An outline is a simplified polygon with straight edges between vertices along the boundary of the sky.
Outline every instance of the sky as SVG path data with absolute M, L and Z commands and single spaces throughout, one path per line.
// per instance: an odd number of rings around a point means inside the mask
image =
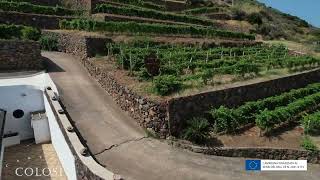
M 264 3 L 267 5 L 286 13 L 297 16 L 305 20 L 311 24 L 315 26 L 320 27 L 320 0 L 257 0 Z

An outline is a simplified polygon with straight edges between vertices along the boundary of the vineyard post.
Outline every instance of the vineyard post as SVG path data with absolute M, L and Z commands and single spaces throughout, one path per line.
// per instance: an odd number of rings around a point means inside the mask
M 122 69 L 124 69 L 124 63 L 123 52 L 121 44 L 120 46 L 120 56 L 122 65 Z
M 171 63 L 172 53 L 171 51 L 169 54 L 169 67 L 171 67 Z
M 129 54 L 130 68 L 130 75 L 132 75 L 132 57 L 131 50 Z
M 109 42 L 107 45 L 107 52 L 108 56 L 112 55 L 110 54 L 110 50 L 111 44 Z
M 206 64 L 208 61 L 209 55 L 209 51 L 207 51 L 206 60 Z

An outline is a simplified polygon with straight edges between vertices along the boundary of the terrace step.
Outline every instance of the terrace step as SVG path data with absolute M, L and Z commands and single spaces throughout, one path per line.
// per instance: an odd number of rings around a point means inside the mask
M 229 14 L 225 13 L 207 13 L 209 14 L 204 14 L 205 16 L 211 19 L 220 20 L 231 20 L 232 18 L 233 17 Z
M 62 4 L 60 2 L 60 0 L 24 0 L 21 2 L 27 2 L 35 5 L 50 6 L 54 6 Z
M 152 23 L 176 25 L 181 25 L 196 26 L 200 26 L 204 27 L 205 26 L 195 24 L 191 24 L 187 23 L 179 22 L 164 20 L 158 20 L 156 19 L 139 17 L 131 16 L 118 15 L 105 13 L 97 13 L 92 15 L 93 18 L 98 21 L 126 21 L 124 22 L 130 21 L 144 23 Z
M 74 19 L 73 17 L 63 16 L 48 15 L 38 14 L 23 13 L 17 12 L 0 11 L 0 23 L 11 24 L 23 25 L 36 27 L 42 29 L 59 29 L 59 21 L 63 19 L 65 19 L 69 20 Z

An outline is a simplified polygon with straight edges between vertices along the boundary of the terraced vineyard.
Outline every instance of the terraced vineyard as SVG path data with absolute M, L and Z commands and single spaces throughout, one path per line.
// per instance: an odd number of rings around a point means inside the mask
M 206 19 L 199 18 L 194 16 L 182 15 L 171 13 L 143 8 L 131 7 L 117 7 L 112 5 L 106 4 L 101 4 L 96 7 L 96 12 L 115 14 L 129 16 L 141 17 L 148 18 L 164 20 L 169 20 L 173 21 L 180 22 L 195 24 L 210 26 L 216 25 L 213 21 Z
M 254 40 L 256 36 L 249 34 L 241 33 L 221 30 L 217 30 L 203 27 L 183 26 L 177 25 L 172 25 L 152 24 L 146 23 L 124 22 L 103 22 L 90 20 L 80 19 L 73 20 L 62 20 L 60 23 L 60 28 L 63 29 L 73 30 L 96 31 L 105 32 L 122 33 L 126 33 L 137 34 L 146 33 L 156 35 L 189 35 L 197 37 L 214 37 L 236 39 L 243 39 Z
M 163 88 L 168 90 L 162 90 L 156 88 L 159 95 L 166 95 L 172 93 L 172 91 L 178 91 L 181 86 L 186 85 L 191 81 L 201 81 L 206 85 L 217 75 L 229 74 L 240 77 L 248 76 L 253 77 L 259 75 L 260 72 L 265 71 L 284 68 L 294 71 L 314 68 L 319 66 L 320 60 L 309 56 L 292 56 L 288 55 L 288 50 L 283 46 L 261 46 L 237 48 L 200 48 L 189 46 L 160 45 L 144 42 L 138 42 L 131 44 L 108 44 L 109 53 L 115 56 L 119 67 L 128 70 L 133 74 L 144 80 L 151 80 L 152 78 L 148 73 L 144 64 L 145 58 L 151 54 L 155 54 L 160 61 L 160 67 L 159 74 L 154 82 L 155 87 L 158 81 L 162 84 L 167 80 L 168 87 Z M 170 88 L 170 81 L 176 82 L 171 85 L 177 88 Z
M 232 132 L 249 124 L 256 124 L 262 131 L 267 133 L 278 128 L 281 128 L 282 125 L 286 125 L 292 123 L 299 123 L 305 114 L 314 112 L 320 105 L 320 83 L 316 83 L 307 86 L 307 87 L 299 89 L 295 89 L 277 96 L 267 98 L 256 101 L 248 102 L 237 108 L 227 108 L 223 106 L 217 109 L 212 109 L 209 114 L 211 118 L 209 120 L 214 126 L 214 132 Z M 314 127 L 306 131 L 308 132 L 318 128 L 313 126 L 318 126 L 316 118 L 319 113 L 314 114 L 304 118 L 304 124 L 307 130 L 307 126 Z
M 214 1 L 204 1 L 199 3 L 170 1 L 110 0 L 101 1 L 94 7 L 84 1 L 79 6 L 79 1 L 71 0 L 69 5 L 58 1 L 54 3 L 34 0 L 0 0 L 0 39 L 7 41 L 38 41 L 43 50 L 56 51 L 65 51 L 83 55 L 85 60 L 93 67 L 95 73 L 108 71 L 110 77 L 106 84 L 111 83 L 111 90 L 115 95 L 114 89 L 130 89 L 130 96 L 120 95 L 121 102 L 129 102 L 130 112 L 134 109 L 134 117 L 142 117 L 142 121 L 147 128 L 150 124 L 156 133 L 171 132 L 172 128 L 189 140 L 194 140 L 191 136 L 205 140 L 205 136 L 233 133 L 245 127 L 254 127 L 267 134 L 279 129 L 289 124 L 302 124 L 305 134 L 319 134 L 320 83 L 312 84 L 305 87 L 303 83 L 285 88 L 288 92 L 278 94 L 278 90 L 282 92 L 282 86 L 269 93 L 278 95 L 241 104 L 235 108 L 226 107 L 234 93 L 227 88 L 232 87 L 238 88 L 252 83 L 259 88 L 259 83 L 269 87 L 268 80 L 278 78 L 296 73 L 300 77 L 298 72 L 319 68 L 320 64 L 319 56 L 314 56 L 315 51 L 294 53 L 283 45 L 271 45 L 263 40 L 291 38 L 285 33 L 300 34 L 304 37 L 317 40 L 313 28 L 306 22 L 296 17 L 272 11 L 262 6 L 243 6 L 254 8 L 254 12 L 244 9 L 238 9 L 242 6 L 232 6 Z M 220 91 L 227 92 L 220 102 L 211 102 L 212 94 L 219 96 Z M 147 101 L 147 107 L 142 104 L 137 108 L 136 96 Z M 239 102 L 266 97 L 262 90 L 257 98 L 245 97 Z M 164 109 L 156 104 L 150 109 L 149 104 L 165 102 L 170 105 Z M 116 88 L 119 78 L 122 86 Z M 190 112 L 179 112 L 188 109 L 190 104 Z M 287 19 L 283 25 L 279 19 Z M 204 101 L 209 106 L 201 106 Z M 319 82 L 313 79 L 307 82 Z M 180 109 L 181 104 L 188 104 Z M 110 83 L 110 78 L 116 82 Z M 313 73 L 314 71 L 301 73 Z M 78 51 L 89 51 L 83 53 Z M 290 90 L 299 87 L 303 88 Z

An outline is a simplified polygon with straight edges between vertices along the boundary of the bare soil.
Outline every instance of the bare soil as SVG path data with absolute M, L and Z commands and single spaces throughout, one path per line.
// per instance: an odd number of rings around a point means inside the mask
M 271 136 L 260 136 L 259 129 L 259 128 L 255 126 L 239 134 L 233 135 L 225 135 L 217 136 L 216 138 L 219 143 L 226 147 L 252 147 L 279 148 L 298 149 L 302 149 L 300 146 L 301 140 L 303 133 L 303 128 L 298 126 L 291 129 L 289 129 L 280 133 L 276 133 Z

